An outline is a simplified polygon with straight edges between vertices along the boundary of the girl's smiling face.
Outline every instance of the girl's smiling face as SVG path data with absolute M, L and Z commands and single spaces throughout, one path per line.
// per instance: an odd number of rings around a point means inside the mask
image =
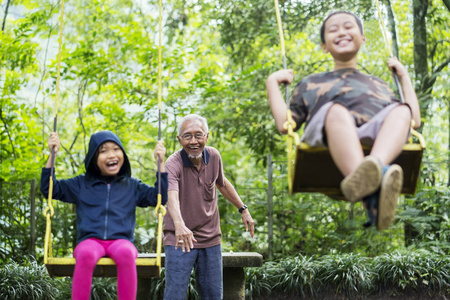
M 120 146 L 113 142 L 109 141 L 104 143 L 100 146 L 98 150 L 99 152 L 97 160 L 97 165 L 100 170 L 101 176 L 116 176 L 122 168 L 124 161 L 124 154 Z

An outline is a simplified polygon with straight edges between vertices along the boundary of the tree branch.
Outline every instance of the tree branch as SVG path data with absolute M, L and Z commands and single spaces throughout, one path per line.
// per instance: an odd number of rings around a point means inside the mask
M 52 22 L 49 27 L 49 29 L 45 51 L 43 67 L 43 70 L 38 87 L 36 93 L 34 101 L 35 104 L 34 104 L 36 107 L 37 98 L 47 70 L 46 65 L 47 58 L 49 45 L 50 41 L 50 39 L 54 26 L 53 28 Z M 54 6 L 52 4 L 51 9 L 49 15 L 51 16 L 53 13 Z
M 152 94 L 147 91 L 142 90 L 142 89 L 135 88 L 133 89 L 132 90 L 132 91 L 140 94 L 148 96 Z
M 433 72 L 430 77 L 428 77 L 424 83 L 424 90 L 429 92 L 431 93 L 432 88 L 434 84 L 435 83 L 439 72 L 441 72 L 444 68 L 450 64 L 450 57 L 443 62 L 443 63 L 433 70 L 431 71 Z
M 10 132 L 8 128 L 8 126 L 6 122 L 3 117 L 3 109 L 1 109 L 0 112 L 0 118 L 3 123 L 5 127 L 5 131 L 7 132 L 8 138 L 10 142 L 14 158 L 15 159 L 17 159 L 16 154 L 14 148 L 14 144 L 11 137 Z
M 438 45 L 442 44 L 446 42 L 450 42 L 450 40 L 439 40 L 441 41 L 437 41 L 434 46 L 431 52 L 430 51 L 431 63 L 432 67 L 434 67 L 434 56 L 437 50 Z
M 78 111 L 80 124 L 82 128 L 83 132 L 83 142 L 85 153 L 87 153 L 86 144 L 86 129 L 83 122 L 83 116 L 82 112 L 83 106 L 83 99 L 88 83 L 88 74 L 89 76 L 90 68 L 84 79 L 84 82 L 80 83 L 80 85 L 78 89 Z
M 426 24 L 426 17 L 428 6 L 429 0 L 413 0 L 413 28 L 414 38 L 413 42 L 414 44 L 414 68 L 416 80 L 420 82 L 426 81 L 429 76 L 428 69 L 427 37 Z M 421 92 L 427 92 L 427 89 L 426 89 Z
M 7 4 L 6 5 L 4 17 L 2 23 L 2 32 L 4 32 L 5 28 L 6 19 L 7 17 L 10 4 L 11 0 L 8 0 Z
M 78 168 L 79 167 L 79 163 L 77 163 L 70 150 L 72 149 L 73 143 L 69 149 L 65 147 L 61 142 L 60 144 L 61 148 L 66 152 L 70 159 L 73 165 Z M 53 130 L 53 126 L 52 126 L 49 124 L 43 119 L 44 126 L 47 126 L 48 129 L 51 133 Z M 75 138 L 76 139 L 78 135 L 78 131 L 77 134 Z
M 450 64 L 450 57 L 445 60 L 447 61 L 445 61 L 434 70 L 433 73 L 437 73 L 442 71 L 446 66 Z

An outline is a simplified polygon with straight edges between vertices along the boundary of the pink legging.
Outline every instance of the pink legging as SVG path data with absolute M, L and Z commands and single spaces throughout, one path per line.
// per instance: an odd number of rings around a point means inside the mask
M 96 264 L 101 257 L 107 256 L 111 258 L 115 261 L 117 268 L 117 287 L 119 300 L 135 300 L 137 291 L 137 275 L 135 259 L 137 258 L 138 252 L 134 245 L 130 241 L 122 239 L 114 240 L 102 240 L 95 238 L 90 238 L 83 241 L 77 245 L 74 251 L 74 256 L 76 260 L 72 286 L 72 300 L 89 300 L 91 292 L 92 277 Z

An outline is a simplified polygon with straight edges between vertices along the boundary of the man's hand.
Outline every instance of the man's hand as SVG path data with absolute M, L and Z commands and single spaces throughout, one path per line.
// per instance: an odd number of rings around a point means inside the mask
M 247 208 L 242 213 L 242 220 L 246 229 L 246 231 L 250 231 L 250 234 L 253 239 L 254 235 L 254 222 Z
M 179 245 L 181 247 L 183 252 L 190 252 L 190 248 L 191 249 L 195 248 L 193 242 L 197 242 L 191 230 L 184 225 L 185 224 L 181 225 L 181 224 L 175 227 L 176 242 L 175 249 L 177 249 Z

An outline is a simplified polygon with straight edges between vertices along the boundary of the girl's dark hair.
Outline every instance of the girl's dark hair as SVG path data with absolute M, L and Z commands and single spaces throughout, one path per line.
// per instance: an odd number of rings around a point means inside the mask
M 95 153 L 91 160 L 87 171 L 91 174 L 95 175 L 96 177 L 100 176 L 101 173 L 99 168 L 97 164 L 98 156 L 99 156 L 100 146 L 95 152 Z
M 354 14 L 348 11 L 337 11 L 333 12 L 326 17 L 323 22 L 320 31 L 321 41 L 324 45 L 325 41 L 324 33 L 325 31 L 325 24 L 328 19 L 333 16 L 337 14 L 341 14 L 343 13 L 348 14 L 354 17 L 358 26 L 359 26 L 361 33 L 364 34 L 363 27 L 361 19 Z
M 105 143 L 102 143 L 97 149 L 90 162 L 86 173 L 97 178 L 101 177 L 101 172 L 98 166 L 97 162 L 100 152 L 101 146 Z M 128 159 L 123 149 L 121 148 L 122 153 L 123 151 L 124 157 L 124 164 L 117 175 L 120 176 L 127 176 L 127 172 L 126 164 L 128 164 Z M 129 176 L 131 176 L 131 174 L 128 175 Z

